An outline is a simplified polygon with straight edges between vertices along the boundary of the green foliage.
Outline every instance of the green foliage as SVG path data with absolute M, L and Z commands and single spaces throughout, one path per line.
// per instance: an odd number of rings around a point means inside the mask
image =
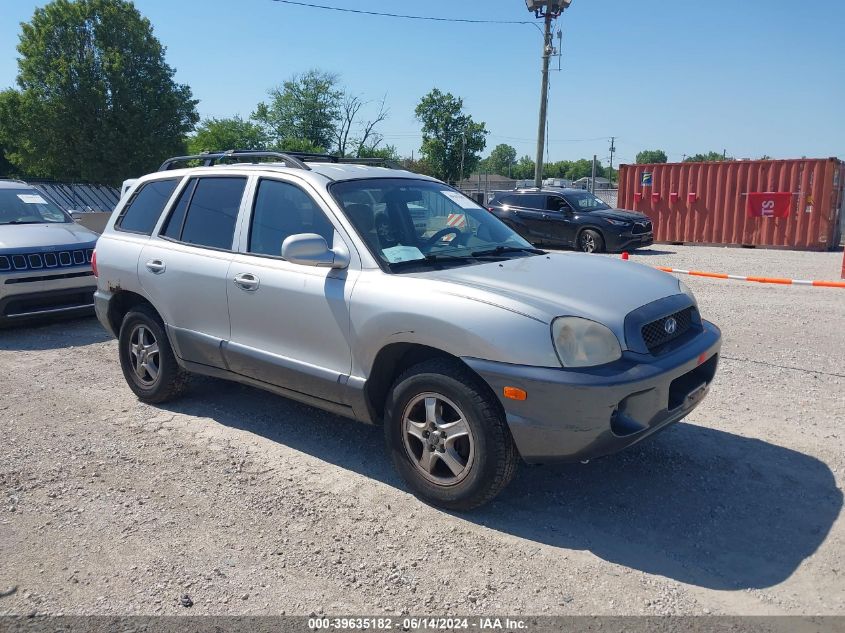
M 732 157 L 725 157 L 721 152 L 710 151 L 705 154 L 701 153 L 689 156 L 683 162 L 714 162 L 727 160 L 731 161 L 736 159 Z
M 528 155 L 524 155 L 515 163 L 512 169 L 512 177 L 515 179 L 532 179 L 534 178 L 536 166 L 534 161 Z
M 635 159 L 635 164 L 643 164 L 666 163 L 668 162 L 667 154 L 662 150 L 659 149 L 655 150 L 644 150 L 638 153 Z
M 196 154 L 206 151 L 218 151 L 232 149 L 250 149 L 263 150 L 268 148 L 268 140 L 262 127 L 250 121 L 245 120 L 238 116 L 230 118 L 208 118 L 202 121 L 195 132 L 188 140 L 188 153 Z
M 415 111 L 417 119 L 422 122 L 423 141 L 421 151 L 423 158 L 436 178 L 449 182 L 454 182 L 460 178 L 462 160 L 464 176 L 472 173 L 481 161 L 480 152 L 485 149 L 487 131 L 484 123 L 477 123 L 468 115 L 463 112 L 463 101 L 449 93 L 444 93 L 435 88 L 422 98 Z
M 387 145 L 383 147 L 361 147 L 357 153 L 356 158 L 379 158 L 392 161 L 399 161 L 400 157 L 394 145 Z
M 337 122 L 341 115 L 341 106 L 344 94 L 339 85 L 339 76 L 315 68 L 300 75 L 294 75 L 280 86 L 269 91 L 270 102 L 259 103 L 251 118 L 264 128 L 266 134 L 274 146 L 291 151 L 295 150 L 324 152 L 330 149 L 335 142 Z
M 10 162 L 27 175 L 117 184 L 128 177 L 145 173 L 155 168 L 164 157 L 184 152 L 184 138 L 198 120 L 190 88 L 174 82 L 174 71 L 165 61 L 163 47 L 153 34 L 151 25 L 128 0 L 56 0 L 36 10 L 30 23 L 23 24 L 18 47 L 18 90 L 5 91 L 0 98 L 0 141 Z
M 512 174 L 512 169 L 517 157 L 517 150 L 508 144 L 498 144 L 491 152 L 490 156 L 483 161 L 483 167 L 490 173 L 505 176 Z

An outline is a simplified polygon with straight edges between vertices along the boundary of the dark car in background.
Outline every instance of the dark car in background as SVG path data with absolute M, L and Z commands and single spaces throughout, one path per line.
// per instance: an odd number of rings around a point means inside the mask
M 646 214 L 626 210 L 614 209 L 588 191 L 577 189 L 530 189 L 496 193 L 487 205 L 490 211 L 527 240 L 535 244 L 571 247 L 587 252 L 616 252 L 652 245 L 654 237 L 652 223 Z

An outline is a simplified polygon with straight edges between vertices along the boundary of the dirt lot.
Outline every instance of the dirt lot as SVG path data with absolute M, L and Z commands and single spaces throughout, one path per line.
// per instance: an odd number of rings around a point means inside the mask
M 467 515 L 450 514 L 423 504 L 405 491 L 382 451 L 382 432 L 249 388 L 210 379 L 196 379 L 187 398 L 162 408 L 140 405 L 122 381 L 114 343 L 92 319 L 0 332 L 0 613 L 132 614 L 186 613 L 179 596 L 190 594 L 193 614 L 320 613 L 509 614 L 845 614 L 845 521 L 841 517 L 845 471 L 845 291 L 685 278 L 699 298 L 704 315 L 722 327 L 725 339 L 720 373 L 708 399 L 689 419 L 634 450 L 586 465 L 523 467 L 512 485 L 493 504 Z M 632 258 L 641 262 L 735 273 L 838 279 L 842 254 L 658 246 Z

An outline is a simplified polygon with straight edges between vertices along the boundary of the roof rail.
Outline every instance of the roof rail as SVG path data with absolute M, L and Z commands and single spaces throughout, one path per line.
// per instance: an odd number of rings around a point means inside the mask
M 375 166 L 380 166 L 384 165 L 389 166 L 395 165 L 396 161 L 386 158 L 368 158 L 346 157 L 339 157 L 331 154 L 290 151 L 288 154 L 306 162 L 321 162 L 347 164 L 357 164 Z
M 257 150 L 228 150 L 219 152 L 205 152 L 194 155 L 174 157 L 165 160 L 157 171 L 166 171 L 172 168 L 175 164 L 182 163 L 192 160 L 198 160 L 202 161 L 203 166 L 211 166 L 224 159 L 263 158 L 274 158 L 284 162 L 289 167 L 307 170 L 311 170 L 308 166 L 294 154 L 271 151 Z

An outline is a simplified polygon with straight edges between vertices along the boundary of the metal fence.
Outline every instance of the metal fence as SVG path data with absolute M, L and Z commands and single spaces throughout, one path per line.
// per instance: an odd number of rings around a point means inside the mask
M 500 191 L 494 190 L 486 190 L 482 188 L 474 188 L 466 187 L 459 189 L 465 194 L 478 202 L 479 204 L 486 205 L 493 196 Z M 618 189 L 597 189 L 594 193 L 597 197 L 613 208 L 617 208 L 618 204 Z
M 29 180 L 26 182 L 36 189 L 46 198 L 66 211 L 97 212 L 112 212 L 120 199 L 120 193 L 118 189 L 103 185 L 72 183 L 64 183 L 49 181 Z
M 612 208 L 618 208 L 618 189 L 596 189 L 593 194 Z

